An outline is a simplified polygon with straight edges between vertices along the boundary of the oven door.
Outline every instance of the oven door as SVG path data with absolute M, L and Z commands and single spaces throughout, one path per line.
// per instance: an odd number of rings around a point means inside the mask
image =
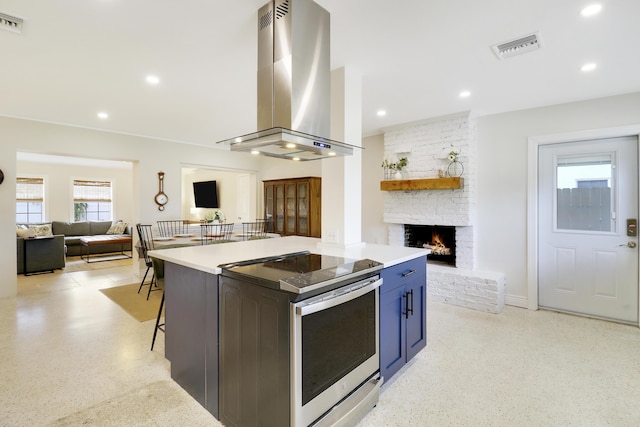
M 383 281 L 377 276 L 373 276 L 306 300 L 291 304 L 291 420 L 291 426 L 307 426 L 313 422 L 372 377 L 379 372 L 378 342 L 379 338 L 378 312 L 379 308 L 379 287 Z

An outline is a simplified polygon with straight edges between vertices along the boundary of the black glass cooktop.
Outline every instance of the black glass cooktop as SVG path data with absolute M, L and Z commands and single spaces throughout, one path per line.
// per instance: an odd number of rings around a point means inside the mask
M 299 294 L 306 292 L 313 291 L 340 280 L 347 280 L 351 277 L 377 271 L 382 268 L 382 264 L 368 259 L 357 260 L 339 257 L 301 252 L 303 253 L 284 254 L 280 256 L 250 261 L 222 265 L 223 272 L 231 273 L 236 278 L 244 277 L 253 281 L 257 281 L 262 285 Z

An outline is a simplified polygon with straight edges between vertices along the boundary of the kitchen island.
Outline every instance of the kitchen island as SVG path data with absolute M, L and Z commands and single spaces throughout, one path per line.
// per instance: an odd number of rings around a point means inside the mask
M 221 306 L 220 265 L 304 251 L 312 253 L 355 260 L 370 259 L 383 264 L 381 276 L 386 278 L 380 290 L 380 344 L 381 372 L 391 376 L 408 359 L 406 348 L 410 349 L 409 353 L 414 354 L 426 345 L 426 250 L 378 245 L 368 245 L 345 248 L 321 244 L 321 239 L 292 236 L 288 237 L 248 241 L 217 245 L 177 248 L 150 252 L 151 256 L 161 259 L 165 262 L 165 332 L 165 354 L 171 363 L 171 377 L 212 414 L 227 425 L 246 425 L 271 424 L 265 420 L 272 419 L 274 425 L 289 425 L 289 357 L 280 358 L 279 374 L 267 381 L 262 380 L 261 387 L 266 383 L 273 387 L 269 404 L 258 401 L 249 408 L 237 399 L 245 399 L 246 392 L 237 393 L 240 397 L 235 400 L 220 395 L 220 369 L 221 347 L 220 326 Z M 257 319 L 256 325 L 265 325 L 265 319 Z M 393 316 L 388 320 L 383 320 L 383 316 Z M 407 333 L 406 327 L 413 328 Z M 254 382 L 261 380 L 258 375 Z

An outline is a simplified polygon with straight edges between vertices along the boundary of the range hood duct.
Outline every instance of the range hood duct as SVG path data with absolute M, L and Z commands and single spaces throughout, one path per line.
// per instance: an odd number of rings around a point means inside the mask
M 258 16 L 257 127 L 257 132 L 218 142 L 230 146 L 231 151 L 246 151 L 273 157 L 305 161 L 352 154 L 354 146 L 329 139 L 330 128 L 330 14 L 312 0 L 272 0 L 259 9 Z

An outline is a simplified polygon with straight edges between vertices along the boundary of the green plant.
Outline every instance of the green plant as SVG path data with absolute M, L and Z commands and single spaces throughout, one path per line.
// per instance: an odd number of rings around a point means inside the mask
M 408 158 L 406 157 L 400 157 L 397 162 L 390 162 L 386 159 L 383 161 L 381 167 L 385 169 L 396 170 L 400 171 L 405 167 L 407 166 L 408 162 Z
M 217 209 L 218 210 L 207 212 L 205 215 L 205 219 L 209 222 L 216 220 L 220 222 L 224 222 L 226 218 L 224 214 L 221 210 Z
M 75 203 L 74 204 L 74 221 L 86 221 L 87 213 L 88 203 L 82 202 L 77 202 Z
M 400 171 L 405 167 L 407 166 L 408 162 L 408 161 L 407 157 L 401 157 L 396 164 L 396 169 Z

